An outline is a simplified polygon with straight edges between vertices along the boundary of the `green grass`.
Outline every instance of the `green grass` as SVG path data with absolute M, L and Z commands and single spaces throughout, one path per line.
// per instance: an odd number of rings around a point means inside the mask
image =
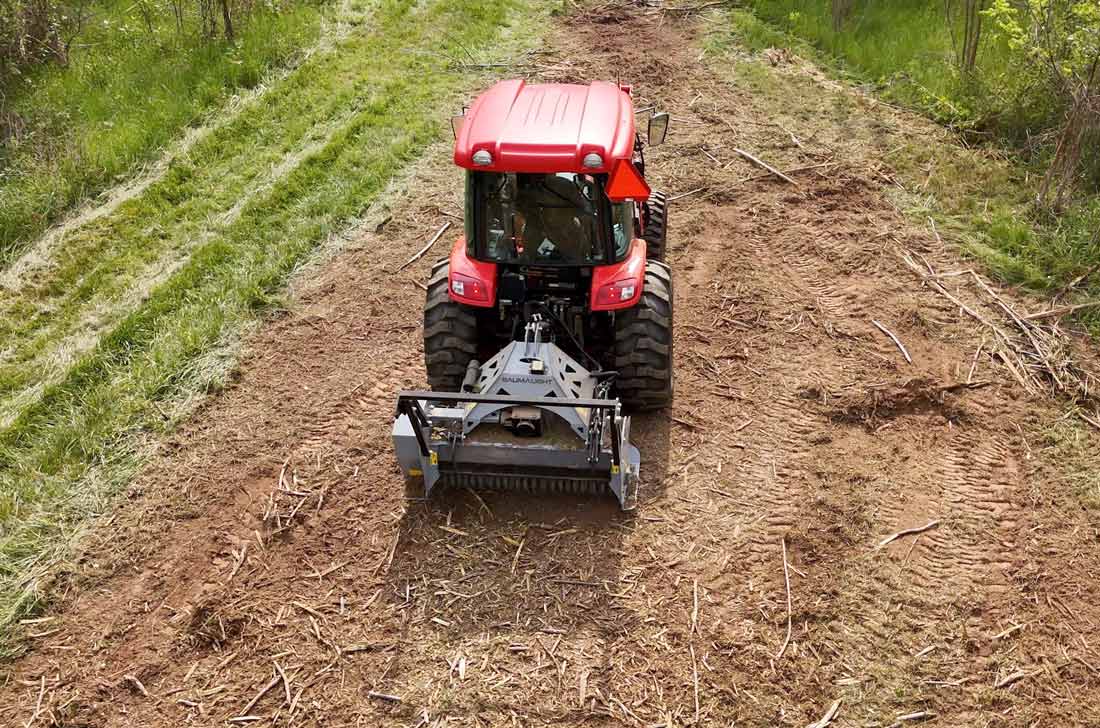
M 919 108 L 941 121 L 968 128 L 995 126 L 999 133 L 1015 134 L 1023 131 L 1002 123 L 1024 121 L 1011 112 L 1010 94 L 1018 91 L 996 70 L 1007 67 L 1009 49 L 987 26 L 980 52 L 980 64 L 975 75 L 967 77 L 958 72 L 954 47 L 942 3 L 937 0 L 919 0 L 911 2 L 856 3 L 847 21 L 840 30 L 834 30 L 829 0 L 751 0 L 750 5 L 758 17 L 784 33 L 804 39 L 827 57 L 838 60 L 858 79 L 875 84 L 884 96 L 894 101 Z
M 871 87 L 882 98 L 910 108 L 969 136 L 980 131 L 987 143 L 975 153 L 948 144 L 926 145 L 904 139 L 880 150 L 885 161 L 894 166 L 910 186 L 923 191 L 908 203 L 915 215 L 934 218 L 946 236 L 1004 282 L 1041 293 L 1054 293 L 1089 269 L 1100 257 L 1096 232 L 1100 227 L 1100 203 L 1094 195 L 1085 195 L 1056 215 L 1035 210 L 1032 201 L 1043 170 L 1044 157 L 1027 158 L 1014 146 L 1031 132 L 1051 127 L 1058 113 L 1048 100 L 1030 98 L 1030 90 L 1016 87 L 1005 71 L 1009 66 L 1006 48 L 987 29 L 975 78 L 963 80 L 957 71 L 941 3 L 928 0 L 908 3 L 859 3 L 842 31 L 834 32 L 827 0 L 752 0 L 749 10 L 730 10 L 727 29 L 713 33 L 709 42 L 716 50 L 728 52 L 735 48 L 757 51 L 771 47 L 788 47 L 816 61 L 834 77 Z M 1100 298 L 1100 278 L 1097 274 L 1078 287 L 1079 299 Z M 1083 312 L 1077 317 L 1100 334 L 1100 312 Z M 750 64 L 742 64 L 747 74 L 768 75 L 766 69 L 749 70 Z M 834 107 L 827 111 L 834 118 L 845 111 Z
M 10 82 L 4 90 L 5 108 L 21 117 L 25 131 L 0 148 L 0 269 L 73 205 L 102 191 L 178 136 L 180 129 L 201 119 L 231 94 L 257 85 L 272 69 L 292 62 L 298 52 L 315 41 L 321 28 L 322 6 L 309 2 L 288 3 L 280 13 L 260 9 L 243 21 L 235 43 L 201 41 L 192 27 L 179 34 L 166 7 L 147 27 L 135 4 L 121 0 L 108 0 L 95 6 L 95 21 L 88 23 L 68 66 L 45 65 Z
M 526 10 L 524 25 L 534 22 L 522 0 L 430 0 L 416 4 L 403 0 L 381 0 L 374 9 L 352 8 L 356 28 L 328 52 L 316 54 L 173 163 L 165 176 L 111 214 L 75 232 L 60 249 L 57 266 L 3 300 L 2 319 L 13 364 L 3 366 L 7 394 L 32 392 L 12 408 L 11 423 L 0 431 L 0 633 L 43 598 L 34 574 L 63 556 L 90 514 L 100 513 L 141 464 L 143 444 L 172 428 L 176 405 L 218 384 L 225 370 L 218 353 L 270 307 L 292 273 L 324 239 L 343 228 L 369 205 L 393 174 L 439 137 L 457 94 L 471 83 L 470 77 L 448 70 L 439 56 L 481 52 Z M 109 319 L 91 347 L 60 373 L 44 371 L 58 356 L 49 352 L 59 338 L 72 342 L 88 327 L 69 325 L 92 314 Z M 160 269 L 167 260 L 171 273 L 150 291 L 143 290 L 152 266 Z

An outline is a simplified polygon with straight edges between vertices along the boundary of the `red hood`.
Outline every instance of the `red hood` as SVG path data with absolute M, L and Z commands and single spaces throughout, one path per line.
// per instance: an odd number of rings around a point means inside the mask
M 476 99 L 468 111 L 456 140 L 454 159 L 458 166 L 469 169 L 533 173 L 570 172 L 607 173 L 616 159 L 629 159 L 632 154 L 635 131 L 633 103 L 628 93 L 615 84 L 596 81 L 589 85 L 561 84 L 527 84 L 521 80 L 500 81 Z M 474 152 L 487 150 L 493 156 L 491 165 L 475 165 L 472 159 Z M 604 163 L 598 168 L 584 168 L 583 157 L 594 152 L 601 156 Z

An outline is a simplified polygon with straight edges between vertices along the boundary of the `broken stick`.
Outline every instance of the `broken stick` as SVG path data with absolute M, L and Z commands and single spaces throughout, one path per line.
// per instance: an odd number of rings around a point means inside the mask
M 915 528 L 905 529 L 895 533 L 882 540 L 875 549 L 878 550 L 883 548 L 890 543 L 904 536 L 919 534 L 927 531 L 939 525 L 940 520 L 933 520 L 924 526 Z
M 877 320 L 872 319 L 872 324 L 885 334 L 892 340 L 903 355 L 908 363 L 912 364 L 912 358 L 904 345 L 897 336 Z
M 829 708 L 821 718 L 807 727 L 808 728 L 826 728 L 831 725 L 838 713 L 841 702 L 839 699 L 834 701 Z
M 699 187 L 684 193 L 678 194 L 669 198 L 668 197 L 668 202 L 674 201 L 703 191 L 707 188 L 703 187 Z
M 792 603 L 789 574 L 789 565 L 785 537 L 783 537 L 782 542 L 783 563 L 786 593 L 787 607 L 787 626 L 785 639 L 776 657 L 777 660 L 781 658 L 785 652 L 790 642 L 792 634 Z
M 249 702 L 243 709 L 237 719 L 250 717 L 252 708 L 271 690 L 283 680 L 277 673 Z
M 751 162 L 792 185 L 797 187 L 798 183 L 790 177 L 774 167 L 765 162 L 748 152 L 738 148 L 734 148 L 734 152 Z
M 425 255 L 450 227 L 452 223 L 448 221 L 439 229 L 426 245 L 394 272 L 399 272 L 418 260 Z
M 1033 321 L 1062 316 L 1068 314 L 1081 310 L 1093 307 L 1100 306 L 1100 301 L 1091 301 L 1074 305 L 1063 306 L 1045 311 L 1023 316 L 1022 318 L 1027 321 Z

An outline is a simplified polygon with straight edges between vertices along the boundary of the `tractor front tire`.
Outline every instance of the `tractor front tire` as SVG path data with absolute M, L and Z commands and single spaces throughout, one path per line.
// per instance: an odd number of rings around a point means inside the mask
M 423 334 L 425 363 L 429 385 L 432 390 L 444 392 L 459 392 L 470 361 L 476 356 L 478 336 L 476 316 L 470 308 L 452 300 L 449 295 L 449 263 L 444 260 L 434 265 L 429 282 L 424 311 L 424 325 Z
M 643 231 L 643 238 L 647 244 L 647 256 L 648 260 L 664 261 L 666 254 L 666 239 L 668 208 L 667 196 L 661 192 L 653 191 L 646 205 L 647 212 L 645 227 Z
M 616 388 L 624 407 L 633 411 L 660 409 L 671 405 L 673 397 L 672 365 L 673 361 L 673 289 L 670 269 L 663 263 L 651 260 L 647 262 L 642 294 L 638 303 L 632 308 L 617 312 L 615 322 L 615 367 L 617 371 Z

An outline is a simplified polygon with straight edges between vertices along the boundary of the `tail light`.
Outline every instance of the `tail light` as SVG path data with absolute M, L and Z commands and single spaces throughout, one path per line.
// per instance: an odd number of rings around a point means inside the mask
M 593 268 L 590 292 L 590 306 L 593 311 L 611 311 L 629 308 L 635 305 L 642 295 L 646 262 L 646 242 L 641 239 L 634 239 L 626 256 L 619 262 L 604 266 L 597 266 Z
M 483 283 L 477 279 L 458 273 L 452 272 L 450 275 L 450 283 L 451 291 L 456 297 L 469 300 L 478 301 L 489 301 L 488 293 Z
M 635 279 L 626 279 L 607 284 L 602 286 L 597 290 L 596 299 L 597 306 L 606 306 L 611 307 L 632 301 L 636 296 L 638 292 Z

